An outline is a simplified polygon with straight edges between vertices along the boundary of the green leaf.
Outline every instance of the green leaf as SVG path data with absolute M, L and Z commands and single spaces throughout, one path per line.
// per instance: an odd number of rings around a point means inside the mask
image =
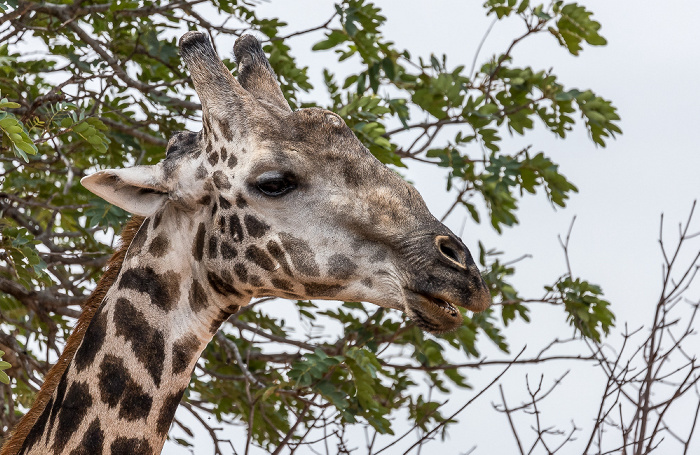
M 315 44 L 312 48 L 313 51 L 317 51 L 330 49 L 347 40 L 348 39 L 347 35 L 342 32 L 338 30 L 333 30 L 327 35 L 326 39 Z
M 557 27 L 550 27 L 549 31 L 560 41 L 561 45 L 567 48 L 571 54 L 576 55 L 582 50 L 581 44 L 583 40 L 589 44 L 597 46 L 607 45 L 607 42 L 598 32 L 601 27 L 600 23 L 591 19 L 592 13 L 585 8 L 575 3 L 565 5 L 561 8 L 560 17 L 556 23 Z
M 0 122 L 0 132 L 2 132 L 3 140 L 8 140 L 11 144 L 16 156 L 20 157 L 26 162 L 28 162 L 28 155 L 34 155 L 38 153 L 38 149 L 34 143 L 30 138 L 24 126 L 13 114 L 2 111 L 2 116 Z M 0 102 L 0 106 L 9 107 L 19 107 L 18 103 L 10 103 L 5 98 Z
M 554 286 L 546 287 L 547 292 L 555 292 L 563 302 L 569 323 L 581 332 L 584 336 L 600 342 L 603 334 L 607 335 L 614 325 L 615 317 L 609 308 L 611 303 L 601 298 L 602 292 L 600 287 L 578 278 L 574 279 L 567 276 L 556 282 Z

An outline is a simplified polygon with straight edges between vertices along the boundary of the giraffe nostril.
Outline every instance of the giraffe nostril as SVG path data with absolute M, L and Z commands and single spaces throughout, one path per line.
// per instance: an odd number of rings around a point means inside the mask
M 467 268 L 466 259 L 466 255 L 459 244 L 449 236 L 438 236 L 436 239 L 436 244 L 440 253 L 452 262 L 463 268 Z
M 448 246 L 441 244 L 439 248 L 442 254 L 453 260 L 457 262 L 459 262 L 459 257 L 456 251 Z

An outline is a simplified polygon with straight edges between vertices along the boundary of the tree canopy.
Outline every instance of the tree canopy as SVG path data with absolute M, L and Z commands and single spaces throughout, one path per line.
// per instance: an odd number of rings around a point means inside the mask
M 522 41 L 544 33 L 575 57 L 588 46 L 605 46 L 599 24 L 584 6 L 559 0 L 543 4 L 526 0 L 487 0 L 483 12 L 496 20 L 521 21 L 524 30 L 499 54 L 486 57 L 479 66 L 450 65 L 437 48 L 432 55 L 417 55 L 386 39 L 382 32 L 386 19 L 378 6 L 365 0 L 342 0 L 328 21 L 306 30 L 288 32 L 284 18 L 262 18 L 251 1 L 224 0 L 31 2 L 0 0 L 0 85 L 0 213 L 0 348 L 9 364 L 0 364 L 12 380 L 2 388 L 1 434 L 5 434 L 31 405 L 34 395 L 80 312 L 80 305 L 94 287 L 128 214 L 89 193 L 79 183 L 80 178 L 98 169 L 160 162 L 170 136 L 199 121 L 199 106 L 177 49 L 177 38 L 188 29 L 206 31 L 216 41 L 253 32 L 260 40 L 292 109 L 318 105 L 338 113 L 374 155 L 397 172 L 417 161 L 446 169 L 445 191 L 454 202 L 451 210 L 465 210 L 477 222 L 488 223 L 498 232 L 517 223 L 518 202 L 528 194 L 542 193 L 553 206 L 564 206 L 576 188 L 546 153 L 504 148 L 501 139 L 506 134 L 525 136 L 538 124 L 564 139 L 578 122 L 588 131 L 591 141 L 602 147 L 620 131 L 615 106 L 589 89 L 568 87 L 550 70 L 514 65 L 511 52 Z M 555 283 L 544 283 L 543 296 L 524 296 L 509 283 L 516 267 L 504 261 L 497 250 L 480 244 L 478 258 L 495 304 L 487 312 L 465 316 L 464 324 L 456 331 L 436 337 L 424 334 L 400 313 L 357 302 L 334 305 L 303 300 L 295 303 L 302 326 L 292 328 L 259 300 L 232 316 L 206 349 L 192 377 L 191 387 L 181 405 L 207 428 L 218 453 L 227 437 L 205 418 L 248 425 L 249 443 L 274 451 L 326 437 L 343 452 L 345 428 L 359 425 L 379 434 L 396 434 L 396 414 L 403 410 L 423 435 L 447 433 L 459 418 L 445 415 L 423 384 L 444 391 L 471 387 L 465 367 L 479 362 L 479 340 L 488 339 L 508 354 L 505 327 L 515 319 L 529 320 L 531 303 L 544 302 L 561 307 L 561 323 L 568 323 L 583 336 L 599 342 L 614 324 L 614 317 L 598 286 L 565 270 Z M 290 39 L 303 34 L 315 36 L 313 49 L 326 57 L 326 68 L 300 66 Z M 322 71 L 328 99 L 312 99 L 309 74 Z M 350 74 L 335 74 L 335 65 L 346 60 L 357 62 L 359 70 Z M 187 447 L 197 443 L 185 423 L 175 421 L 190 437 L 175 441 Z M 235 61 L 224 60 L 235 75 Z

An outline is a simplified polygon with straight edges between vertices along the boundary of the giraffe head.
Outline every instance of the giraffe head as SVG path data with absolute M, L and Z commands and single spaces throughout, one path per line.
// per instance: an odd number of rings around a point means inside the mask
M 169 141 L 165 160 L 156 165 L 100 171 L 82 180 L 90 191 L 134 214 L 154 218 L 153 226 L 172 219 L 169 229 L 178 230 L 192 255 L 193 273 L 203 278 L 195 293 L 210 294 L 223 301 L 241 304 L 260 296 L 366 301 L 406 312 L 422 329 L 437 333 L 456 329 L 463 319 L 456 305 L 480 312 L 489 306 L 490 295 L 465 244 L 431 215 L 418 191 L 372 156 L 337 114 L 316 108 L 292 111 L 284 98 L 272 70 L 257 40 L 249 34 L 238 39 L 233 49 L 240 70 L 237 81 L 219 59 L 206 35 L 191 31 L 180 39 L 180 50 L 202 104 L 203 129 L 199 133 L 179 132 Z

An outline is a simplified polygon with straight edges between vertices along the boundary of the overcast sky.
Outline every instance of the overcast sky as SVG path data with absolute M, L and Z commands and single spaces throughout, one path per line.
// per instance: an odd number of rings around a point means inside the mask
M 697 144 L 700 60 L 697 47 L 700 40 L 700 1 L 579 1 L 593 11 L 609 44 L 604 47 L 586 47 L 578 59 L 572 56 L 548 35 L 527 40 L 514 50 L 515 65 L 552 70 L 568 88 L 592 89 L 618 106 L 623 134 L 604 149 L 595 147 L 581 126 L 564 141 L 540 129 L 524 137 L 504 138 L 504 149 L 516 150 L 531 144 L 560 164 L 560 171 L 579 188 L 565 209 L 553 210 L 542 194 L 525 197 L 520 204 L 520 224 L 498 235 L 488 226 L 467 220 L 462 238 L 475 255 L 478 241 L 505 252 L 511 260 L 527 253 L 533 257 L 520 263 L 514 282 L 526 297 L 541 296 L 543 285 L 552 283 L 566 268 L 556 235 L 565 234 L 573 217 L 577 217 L 571 241 L 570 254 L 574 274 L 601 285 L 617 316 L 619 328 L 627 321 L 632 328 L 650 322 L 660 289 L 661 259 L 658 246 L 659 215 L 665 213 L 670 233 L 686 217 L 693 201 L 700 195 L 700 155 Z M 470 65 L 478 44 L 493 18 L 486 18 L 481 1 L 386 1 L 377 1 L 388 21 L 383 32 L 399 49 L 408 48 L 413 55 L 447 54 L 449 66 Z M 546 383 L 568 368 L 574 369 L 543 415 L 557 425 L 575 418 L 581 427 L 591 418 L 603 385 L 593 368 L 577 364 L 513 370 L 502 381 L 509 397 L 515 404 L 523 394 L 525 372 L 532 378 L 544 373 Z M 496 389 L 482 397 L 461 419 L 443 448 L 446 454 L 465 452 L 477 444 L 476 454 L 513 453 L 515 445 L 504 416 L 493 412 L 490 402 L 498 400 Z M 561 309 L 533 308 L 533 323 L 510 326 L 505 333 L 514 353 L 527 344 L 529 354 L 555 336 L 571 336 Z M 293 31 L 320 24 L 333 14 L 332 2 L 302 1 L 262 4 L 259 15 L 284 19 Z M 443 173 L 429 166 L 413 166 L 407 174 L 424 196 L 434 214 L 440 217 L 451 202 L 444 194 Z M 308 65 L 316 90 L 311 96 L 324 96 L 321 71 L 335 60 L 330 54 L 309 52 L 312 44 L 320 39 L 318 35 L 290 40 L 290 47 L 301 64 Z M 481 51 L 480 62 L 504 48 L 523 28 L 518 20 L 497 22 Z M 476 388 L 491 381 L 499 370 L 472 372 L 469 379 Z M 458 233 L 466 215 L 460 211 L 449 218 L 447 224 Z M 450 397 L 454 405 L 466 401 L 470 392 L 461 392 Z M 677 411 L 679 425 L 691 411 L 690 407 Z M 498 356 L 485 340 L 479 348 Z M 700 437 L 696 437 L 692 453 L 700 453 Z M 697 301 L 700 295 L 697 288 L 687 296 Z M 231 47 L 224 41 L 217 44 L 220 52 Z M 163 453 L 176 453 L 173 445 L 168 444 Z M 342 68 L 330 67 L 332 71 L 342 73 Z

